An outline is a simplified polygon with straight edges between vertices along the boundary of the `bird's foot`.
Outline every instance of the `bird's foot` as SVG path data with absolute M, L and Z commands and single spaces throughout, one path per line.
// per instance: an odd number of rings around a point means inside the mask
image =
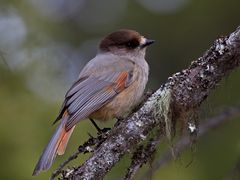
M 114 126 L 115 126 L 115 127 L 119 125 L 119 123 L 125 118 L 123 117 L 116 117 L 116 121 L 117 120 Z
M 110 130 L 112 129 L 110 128 L 102 128 L 102 129 L 99 127 L 98 126 L 93 119 L 90 118 L 90 120 L 94 126 L 97 130 L 98 131 L 98 135 L 100 135 L 105 133 L 109 131 Z
M 111 130 L 111 128 L 103 128 L 98 130 L 98 135 L 104 134 L 105 133 Z

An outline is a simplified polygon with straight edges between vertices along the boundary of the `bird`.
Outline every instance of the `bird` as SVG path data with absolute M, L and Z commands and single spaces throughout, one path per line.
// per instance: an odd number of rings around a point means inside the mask
M 87 63 L 80 73 L 78 78 L 66 93 L 65 98 L 59 113 L 54 123 L 60 121 L 58 126 L 49 142 L 45 148 L 36 165 L 32 175 L 37 175 L 42 171 L 48 170 L 51 166 L 57 154 L 58 155 L 63 155 L 70 137 L 77 123 L 88 118 L 96 125 L 93 120 L 105 121 L 116 118 L 120 118 L 139 103 L 142 97 L 148 80 L 149 70 L 149 66 L 146 60 L 145 60 L 146 48 L 154 42 L 154 40 L 148 39 L 143 36 L 137 31 L 129 29 L 121 29 L 109 34 L 100 42 L 96 56 Z

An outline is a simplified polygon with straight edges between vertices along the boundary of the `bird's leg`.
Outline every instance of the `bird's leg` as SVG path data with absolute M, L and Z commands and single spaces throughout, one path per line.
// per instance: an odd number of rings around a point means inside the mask
M 117 121 L 119 122 L 125 119 L 123 116 L 120 116 L 116 117 Z
M 107 132 L 108 131 L 112 129 L 110 128 L 102 128 L 104 129 L 99 128 L 99 127 L 93 119 L 89 118 L 92 123 L 97 130 L 99 134 Z
M 115 118 L 117 119 L 117 123 L 118 125 L 123 119 L 124 121 L 124 117 L 123 116 L 119 116 Z
M 93 119 L 89 118 L 91 122 L 97 130 L 99 133 L 101 130 Z
M 119 117 L 115 117 L 117 121 L 116 122 L 114 126 L 115 126 L 115 127 L 119 125 L 119 124 L 124 118 L 125 117 L 117 116 Z

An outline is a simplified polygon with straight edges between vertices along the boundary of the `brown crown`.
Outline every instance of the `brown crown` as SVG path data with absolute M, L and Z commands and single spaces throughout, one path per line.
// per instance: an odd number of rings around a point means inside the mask
M 123 29 L 121 29 L 106 36 L 101 42 L 99 46 L 99 49 L 102 51 L 110 51 L 111 47 L 126 48 L 130 48 L 128 49 L 134 48 L 140 45 L 141 35 L 137 32 L 133 30 Z

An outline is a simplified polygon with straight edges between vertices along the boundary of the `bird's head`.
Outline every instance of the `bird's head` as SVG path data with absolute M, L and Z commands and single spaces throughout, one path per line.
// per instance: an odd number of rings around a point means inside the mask
M 136 31 L 127 29 L 122 29 L 117 31 L 116 31 L 106 36 L 101 42 L 99 46 L 100 53 L 101 52 L 110 52 L 114 54 L 122 55 L 127 54 L 137 56 L 141 55 L 145 56 L 146 47 L 154 43 L 154 40 L 151 40 L 146 38 Z

